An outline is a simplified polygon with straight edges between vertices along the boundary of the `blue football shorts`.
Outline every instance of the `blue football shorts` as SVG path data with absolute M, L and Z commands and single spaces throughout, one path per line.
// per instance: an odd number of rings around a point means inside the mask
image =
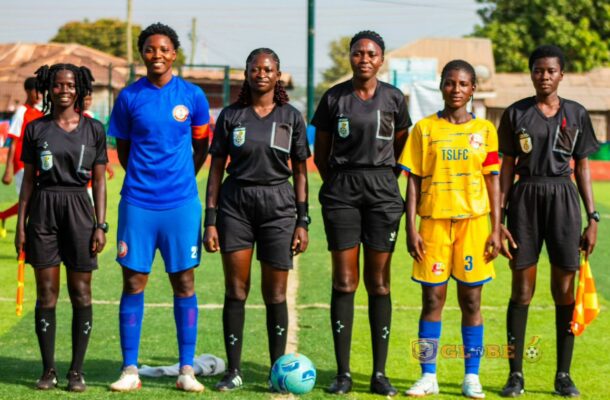
M 119 206 L 117 237 L 117 262 L 122 266 L 141 273 L 150 273 L 156 251 L 158 248 L 165 263 L 166 273 L 172 273 L 184 271 L 199 265 L 201 252 L 201 220 L 202 216 L 201 203 L 197 196 L 180 207 L 166 210 L 151 210 L 135 206 L 122 199 Z

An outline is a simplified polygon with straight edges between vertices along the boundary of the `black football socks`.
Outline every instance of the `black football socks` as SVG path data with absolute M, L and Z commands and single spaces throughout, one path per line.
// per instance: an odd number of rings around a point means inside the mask
M 284 355 L 287 341 L 288 319 L 288 310 L 286 300 L 285 302 L 274 304 L 266 304 L 266 321 L 268 337 L 268 346 L 271 365 L 280 357 Z
M 518 304 L 510 300 L 509 302 L 507 314 L 507 342 L 509 346 L 512 346 L 512 356 L 509 360 L 510 372 L 522 372 L 523 368 L 523 363 L 524 345 L 528 313 L 529 305 Z
M 339 375 L 350 372 L 350 353 L 352 333 L 352 329 L 354 314 L 354 302 L 355 292 L 347 293 L 338 291 L 333 288 L 331 298 L 331 325 L 338 372 Z
M 56 317 L 55 308 L 41 308 L 37 306 L 35 309 L 35 329 L 40 349 L 44 371 L 54 368 L 55 369 L 54 355 L 56 330 Z
M 92 306 L 90 305 L 86 307 L 73 308 L 72 331 L 72 361 L 70 370 L 82 372 L 83 363 L 92 329 Z
M 392 310 L 390 294 L 377 296 L 375 295 L 369 295 L 368 298 L 369 303 L 368 307 L 370 328 L 371 332 L 373 357 L 374 366 L 373 374 L 378 373 L 385 375 L 385 368 L 389 346 L 391 322 Z
M 243 300 L 231 299 L 226 296 L 223 309 L 223 327 L 225 346 L 228 363 L 228 370 L 239 369 L 240 365 L 243 339 L 243 333 L 245 317 L 245 301 Z
M 574 303 L 569 305 L 556 305 L 556 340 L 557 362 L 557 372 L 562 372 L 569 373 L 571 364 L 574 345 L 574 335 L 571 330 L 571 322 L 575 305 Z

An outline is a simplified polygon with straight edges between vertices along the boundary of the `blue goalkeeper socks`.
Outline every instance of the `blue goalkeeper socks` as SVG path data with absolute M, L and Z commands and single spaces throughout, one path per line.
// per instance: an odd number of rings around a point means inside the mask
M 138 365 L 138 355 L 144 307 L 144 292 L 136 294 L 131 294 L 123 293 L 121 299 L 119 313 L 119 323 L 121 346 L 123 357 L 123 367 Z
M 192 366 L 196 348 L 198 318 L 197 297 L 194 295 L 190 297 L 174 297 L 174 314 L 176 326 L 179 351 L 179 357 L 180 367 L 187 365 Z

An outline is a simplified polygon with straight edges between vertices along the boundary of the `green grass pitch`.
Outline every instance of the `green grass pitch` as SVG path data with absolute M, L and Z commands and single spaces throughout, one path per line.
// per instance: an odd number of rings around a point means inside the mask
M 85 364 L 86 381 L 89 387 L 84 394 L 71 394 L 63 390 L 71 353 L 70 342 L 71 312 L 66 290 L 63 285 L 59 301 L 56 353 L 61 389 L 43 393 L 31 389 L 42 370 L 33 325 L 35 289 L 31 268 L 27 269 L 23 317 L 15 317 L 16 265 L 13 245 L 14 219 L 8 222 L 8 237 L 0 240 L 0 386 L 0 399 L 49 399 L 70 398 L 93 399 L 164 399 L 191 396 L 175 390 L 173 378 L 143 379 L 143 389 L 137 393 L 119 394 L 108 392 L 108 384 L 118 377 L 121 360 L 118 330 L 118 306 L 121 290 L 120 268 L 115 262 L 117 211 L 122 172 L 117 166 L 117 177 L 108 183 L 108 220 L 111 226 L 107 247 L 100 259 L 100 269 L 94 273 L 94 328 Z M 330 259 L 326 246 L 317 195 L 320 184 L 318 174 L 310 174 L 310 201 L 313 220 L 310 231 L 310 248 L 299 260 L 299 286 L 297 304 L 299 315 L 298 349 L 312 359 L 317 366 L 318 380 L 313 392 L 302 397 L 310 399 L 337 398 L 324 393 L 335 372 L 328 306 L 330 299 Z M 599 317 L 576 342 L 572 374 L 585 399 L 608 398 L 605 380 L 610 374 L 610 354 L 607 350 L 607 333 L 610 329 L 610 319 L 607 314 L 607 300 L 610 296 L 610 277 L 605 268 L 610 255 L 608 238 L 610 231 L 610 183 L 594 183 L 597 208 L 602 214 L 597 247 L 591 261 L 603 308 Z M 411 341 L 416 338 L 421 289 L 410 280 L 411 261 L 406 252 L 403 221 L 392 269 L 393 324 L 387 374 L 402 393 L 419 377 L 419 366 L 411 356 Z M 544 251 L 539 267 L 537 291 L 530 314 L 527 337 L 539 336 L 541 357 L 537 362 L 525 362 L 526 398 L 551 399 L 555 366 L 554 309 L 549 288 L 549 264 Z M 146 293 L 146 303 L 160 306 L 146 308 L 140 354 L 141 364 L 162 365 L 177 362 L 177 348 L 172 309 L 172 294 L 160 257 L 157 257 Z M 207 388 L 202 397 L 212 399 L 262 399 L 279 397 L 265 391 L 268 362 L 264 307 L 247 308 L 243 362 L 245 388 L 233 393 L 218 393 L 212 389 L 219 377 L 202 379 Z M 352 356 L 354 391 L 344 399 L 379 399 L 367 392 L 372 367 L 366 292 L 361 284 L 357 294 Z M 510 275 L 506 260 L 501 258 L 496 261 L 497 279 L 486 285 L 483 294 L 486 345 L 504 345 L 505 312 L 510 290 Z M 223 304 L 223 280 L 220 256 L 206 254 L 196 273 L 196 286 L 200 304 Z M 211 353 L 224 358 L 220 307 L 200 310 L 198 353 Z M 463 375 L 463 359 L 446 357 L 440 359 L 438 372 L 441 392 L 438 399 L 460 398 L 460 386 Z M 481 379 L 489 399 L 497 398 L 508 372 L 507 360 L 500 358 L 485 357 L 482 362 Z M 455 297 L 455 284 L 452 283 L 444 317 L 441 345 L 461 345 L 460 314 Z M 252 287 L 248 305 L 261 305 L 259 265 L 254 263 Z M 0 207 L 5 208 L 16 200 L 13 187 L 2 186 L 0 190 Z M 205 174 L 199 176 L 200 193 L 205 191 Z M 404 193 L 405 178 L 400 178 Z

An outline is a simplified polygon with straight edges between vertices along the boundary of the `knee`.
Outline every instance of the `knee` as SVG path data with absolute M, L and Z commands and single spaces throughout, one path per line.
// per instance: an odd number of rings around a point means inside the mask
M 365 287 L 366 285 L 367 292 L 369 295 L 378 296 L 384 296 L 389 294 L 390 292 L 389 282 L 378 281 L 374 281 L 376 282 L 365 282 Z
M 91 291 L 89 285 L 78 285 L 80 286 L 70 289 L 70 295 L 71 301 L 73 306 L 79 308 L 87 307 L 91 305 Z
M 244 301 L 247 299 L 249 292 L 249 286 L 242 282 L 233 282 L 225 286 L 225 296 L 231 299 L 235 300 Z
M 276 290 L 264 291 L 263 296 L 265 304 L 278 304 L 282 303 L 286 301 L 286 295 L 285 291 L 284 291 L 277 289 Z
M 439 312 L 443 308 L 445 301 L 445 296 L 439 293 L 431 293 L 423 297 L 422 304 L 423 314 L 427 314 Z
M 574 298 L 573 287 L 568 285 L 564 285 L 552 284 L 551 287 L 552 296 L 556 304 L 560 304 L 565 305 L 574 303 L 575 299 Z
M 480 313 L 480 298 L 473 296 L 469 296 L 460 300 L 460 307 L 463 315 L 476 315 Z
M 334 277 L 332 283 L 335 290 L 340 292 L 347 293 L 351 293 L 355 292 L 358 286 L 358 279 L 354 277 L 348 276 L 342 276 L 338 277 Z
M 37 289 L 37 302 L 40 307 L 47 308 L 53 308 L 56 306 L 59 290 L 60 289 L 56 287 L 49 282 L 39 283 Z
M 511 296 L 511 300 L 515 303 L 521 305 L 529 305 L 532 299 L 535 289 L 533 285 L 524 284 L 513 288 Z

